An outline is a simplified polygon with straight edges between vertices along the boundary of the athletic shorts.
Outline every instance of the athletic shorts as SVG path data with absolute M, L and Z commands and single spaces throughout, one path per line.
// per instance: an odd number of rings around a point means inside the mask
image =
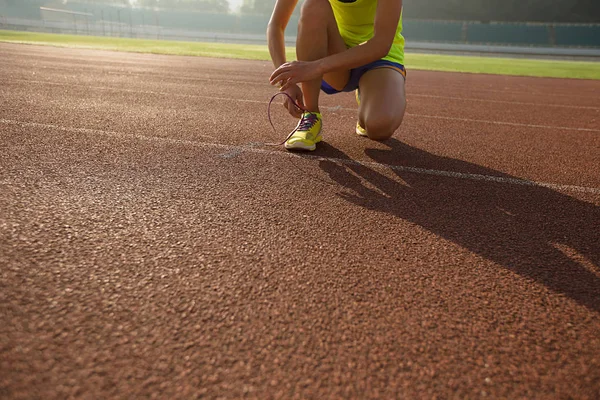
M 349 79 L 345 87 L 340 91 L 332 87 L 323 80 L 321 84 L 321 90 L 328 94 L 334 94 L 342 92 L 351 92 L 358 88 L 359 81 L 363 74 L 370 70 L 380 68 L 390 68 L 396 70 L 406 78 L 406 71 L 403 65 L 392 61 L 384 60 L 378 60 L 373 62 L 351 70 Z

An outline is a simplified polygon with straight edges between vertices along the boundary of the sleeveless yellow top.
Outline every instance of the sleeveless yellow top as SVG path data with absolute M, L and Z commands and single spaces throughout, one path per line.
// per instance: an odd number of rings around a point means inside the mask
M 348 47 L 354 47 L 371 39 L 374 34 L 374 23 L 377 5 L 377 0 L 359 0 L 348 2 L 352 0 L 345 0 L 346 2 L 338 0 L 329 0 L 335 16 L 340 33 L 345 42 Z M 404 50 L 405 40 L 402 34 L 402 16 L 401 14 L 392 47 L 387 56 L 382 59 L 395 62 L 404 65 Z

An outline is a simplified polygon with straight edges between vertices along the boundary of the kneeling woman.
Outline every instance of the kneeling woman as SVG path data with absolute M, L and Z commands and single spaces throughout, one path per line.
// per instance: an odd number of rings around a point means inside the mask
M 321 139 L 322 118 L 319 108 L 319 95 L 321 90 L 328 94 L 355 91 L 359 106 L 356 133 L 374 140 L 384 140 L 390 137 L 401 124 L 406 106 L 405 92 L 404 41 L 402 34 L 402 0 L 305 0 L 301 10 L 296 47 L 298 61 L 286 62 L 284 32 L 298 0 L 277 0 L 268 26 L 267 35 L 269 51 L 276 69 L 270 77 L 271 84 L 280 86 L 280 90 L 288 94 L 284 105 L 292 115 L 300 118 L 296 131 L 285 143 L 286 149 L 314 150 Z M 298 109 L 290 98 L 295 100 L 304 110 Z

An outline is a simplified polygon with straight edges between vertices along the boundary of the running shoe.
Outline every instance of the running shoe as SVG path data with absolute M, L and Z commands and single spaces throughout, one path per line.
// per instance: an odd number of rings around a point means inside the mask
M 294 132 L 286 141 L 284 145 L 286 149 L 295 150 L 301 150 L 314 151 L 316 148 L 316 144 L 322 140 L 321 130 L 322 128 L 322 118 L 320 113 L 312 112 L 304 112 Z
M 357 121 L 356 126 L 356 134 L 360 136 L 367 137 L 368 137 L 368 135 L 366 131 L 366 129 L 361 126 L 359 121 Z M 360 106 L 360 94 L 359 89 L 356 89 L 355 92 L 356 100 L 358 105 Z

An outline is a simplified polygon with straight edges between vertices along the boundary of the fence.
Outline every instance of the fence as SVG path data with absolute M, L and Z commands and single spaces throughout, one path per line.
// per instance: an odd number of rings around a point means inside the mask
M 79 3 L 70 1 L 63 8 L 70 13 L 65 17 L 56 12 L 10 7 L 0 1 L 0 28 L 11 29 L 110 36 L 202 40 L 212 33 L 220 33 L 219 37 L 226 37 L 228 33 L 242 41 L 240 34 L 254 40 L 254 35 L 264 37 L 269 16 L 256 15 L 217 14 L 98 5 L 91 3 Z M 521 46 L 600 48 L 600 24 L 568 24 L 512 23 L 497 22 L 485 23 L 465 21 L 437 21 L 404 19 L 404 35 L 409 42 L 419 42 Z M 291 37 L 296 37 L 297 17 L 292 17 L 286 34 Z

